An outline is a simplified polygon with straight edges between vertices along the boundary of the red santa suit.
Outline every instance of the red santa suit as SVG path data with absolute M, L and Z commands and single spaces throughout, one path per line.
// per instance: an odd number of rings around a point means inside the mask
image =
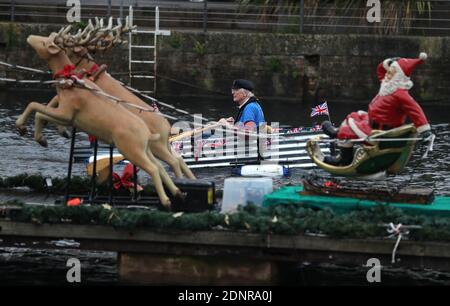
M 417 129 L 419 133 L 430 130 L 430 126 L 422 109 L 418 103 L 409 95 L 408 91 L 413 85 L 410 79 L 411 74 L 415 67 L 423 62 L 427 57 L 425 53 L 421 53 L 419 59 L 410 59 L 402 58 L 392 62 L 391 66 L 396 67 L 396 73 L 391 80 L 387 80 L 385 77 L 389 64 L 390 58 L 379 64 L 377 71 L 378 78 L 382 82 L 380 90 L 378 94 L 369 105 L 368 113 L 360 111 L 354 112 L 347 116 L 341 125 L 337 137 L 340 139 L 351 139 L 364 138 L 371 134 L 372 128 L 386 130 L 398 127 L 405 124 L 406 118 L 409 117 Z M 350 146 L 353 144 L 349 143 L 346 145 Z

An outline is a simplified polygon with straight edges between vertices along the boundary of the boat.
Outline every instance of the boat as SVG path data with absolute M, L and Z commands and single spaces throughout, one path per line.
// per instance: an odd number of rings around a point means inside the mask
M 258 164 L 262 161 L 275 164 L 286 165 L 290 168 L 312 168 L 316 166 L 308 155 L 306 149 L 306 142 L 313 137 L 319 136 L 323 138 L 328 137 L 318 128 L 291 128 L 273 129 L 273 132 L 269 134 L 262 134 L 258 137 L 256 136 L 244 142 L 238 139 L 239 135 L 234 134 L 224 138 L 215 136 L 192 138 L 185 140 L 172 142 L 173 149 L 183 157 L 187 165 L 191 168 L 226 167 L 240 166 L 251 164 Z M 322 152 L 329 152 L 329 148 L 328 144 L 320 144 Z
M 319 127 L 282 127 L 284 128 L 272 129 L 272 133 L 268 133 L 251 135 L 244 140 L 236 133 L 227 134 L 225 138 L 215 134 L 214 131 L 192 136 L 184 139 L 171 142 L 172 149 L 182 156 L 188 166 L 192 168 L 235 167 L 251 164 L 258 164 L 262 161 L 266 163 L 285 165 L 291 168 L 301 167 L 302 168 L 312 168 L 316 167 L 309 156 L 306 150 L 306 142 L 313 137 L 317 137 L 326 138 Z M 79 147 L 74 149 L 74 161 L 89 164 L 93 159 L 93 148 L 89 146 Z M 110 150 L 108 145 L 99 144 L 97 159 L 109 157 Z M 330 151 L 329 144 L 321 143 L 320 146 L 322 152 L 326 153 Z M 114 147 L 113 152 L 114 159 L 120 153 Z

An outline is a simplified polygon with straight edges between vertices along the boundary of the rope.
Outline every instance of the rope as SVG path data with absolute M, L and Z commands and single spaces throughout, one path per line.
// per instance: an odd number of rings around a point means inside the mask
M 165 103 L 145 94 L 136 89 L 132 87 L 127 85 L 120 81 L 118 81 L 121 85 L 125 87 L 131 91 L 140 95 L 152 101 L 177 112 L 182 114 L 187 115 L 195 119 L 199 119 L 202 121 L 211 121 L 210 119 L 204 118 L 204 117 L 192 114 L 182 109 L 180 109 L 172 105 Z
M 51 72 L 50 71 L 46 71 L 48 72 L 42 70 L 31 68 L 18 65 L 6 63 L 7 62 L 0 61 L 0 65 L 2 65 L 13 69 L 17 69 L 26 71 L 38 73 L 45 74 L 51 74 Z
M 404 226 L 400 223 L 396 225 L 395 226 L 392 222 L 388 224 L 383 224 L 380 226 L 388 227 L 387 231 L 390 235 L 386 238 L 393 238 L 397 236 L 397 239 L 393 249 L 392 254 L 391 263 L 395 263 L 396 253 L 397 250 L 400 242 L 403 237 L 409 235 L 409 230 L 407 229 L 421 229 L 422 227 L 423 226 L 414 225 Z
M 57 82 L 58 81 L 50 80 L 46 81 L 38 80 L 21 80 L 9 78 L 0 78 L 0 81 L 7 82 L 19 83 L 26 84 L 32 83 L 35 84 L 53 84 Z
M 387 229 L 387 233 L 392 234 L 387 237 L 392 238 L 398 235 L 398 237 L 393 250 L 392 252 L 392 256 L 391 263 L 395 263 L 396 262 L 395 259 L 397 249 L 400 242 L 402 238 L 402 234 L 400 228 L 401 230 L 402 225 L 401 223 L 395 226 L 394 225 L 392 222 L 388 225 L 391 226 Z M 409 233 L 410 232 L 406 232 L 405 234 Z

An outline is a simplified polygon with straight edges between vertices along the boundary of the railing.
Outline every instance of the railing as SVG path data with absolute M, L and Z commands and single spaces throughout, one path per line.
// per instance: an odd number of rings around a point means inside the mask
M 421 14 L 413 7 L 411 11 L 413 16 L 408 16 L 403 12 L 396 16 L 387 11 L 381 0 L 381 21 L 370 23 L 367 19 L 367 14 L 370 8 L 363 5 L 359 7 L 346 9 L 338 8 L 333 4 L 319 5 L 315 7 L 307 6 L 304 0 L 299 0 L 295 7 L 279 6 L 274 11 L 270 6 L 258 5 L 241 6 L 236 1 L 188 0 L 178 1 L 93 0 L 81 2 L 81 20 L 84 21 L 95 16 L 106 16 L 123 17 L 126 13 L 128 5 L 135 7 L 135 25 L 152 28 L 154 24 L 155 6 L 160 6 L 161 26 L 170 29 L 201 31 L 234 31 L 257 32 L 342 34 L 352 33 L 369 34 L 433 35 L 438 36 L 450 36 L 450 0 L 436 0 L 430 1 L 432 10 Z M 70 7 L 66 6 L 66 0 L 44 0 L 42 4 L 29 0 L 0 0 L 0 21 L 48 23 L 55 23 L 62 24 L 67 23 L 66 15 Z

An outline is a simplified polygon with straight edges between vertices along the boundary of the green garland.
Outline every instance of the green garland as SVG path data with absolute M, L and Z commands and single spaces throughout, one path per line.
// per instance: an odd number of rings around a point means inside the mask
M 34 191 L 39 193 L 60 194 L 64 194 L 67 186 L 67 178 L 51 178 L 52 182 L 52 186 L 48 187 L 46 183 L 46 177 L 39 175 L 29 175 L 25 173 L 11 177 L 3 178 L 0 177 L 0 188 L 8 189 L 20 187 L 27 187 Z M 70 192 L 74 194 L 81 194 L 90 192 L 91 184 L 91 178 L 76 176 L 71 177 Z M 100 185 L 97 184 L 97 192 L 100 194 L 108 194 L 109 192 L 108 182 Z M 141 193 L 141 194 L 146 196 L 151 195 L 155 195 L 155 191 L 153 185 L 147 185 Z M 128 190 L 122 189 L 115 191 L 115 195 L 126 195 L 130 194 Z
M 235 214 L 223 214 L 213 211 L 185 214 L 176 214 L 154 210 L 146 210 L 118 209 L 105 206 L 76 206 L 78 207 L 24 205 L 17 202 L 9 202 L 2 205 L 18 205 L 22 208 L 15 210 L 7 217 L 13 221 L 41 223 L 98 224 L 128 229 L 147 229 L 159 231 L 181 230 L 186 231 L 203 231 L 223 229 L 227 230 L 266 234 L 294 235 L 308 233 L 317 233 L 340 238 L 356 238 L 383 237 L 387 236 L 386 228 L 379 225 L 392 222 L 407 225 L 419 225 L 423 228 L 410 230 L 409 239 L 424 241 L 450 241 L 450 218 L 441 218 L 425 216 L 416 216 L 408 215 L 396 208 L 381 206 L 363 210 L 359 210 L 343 215 L 334 214 L 331 210 L 316 211 L 296 205 L 281 205 L 265 208 L 249 205 L 239 208 Z M 0 203 L 0 212 L 2 207 Z

